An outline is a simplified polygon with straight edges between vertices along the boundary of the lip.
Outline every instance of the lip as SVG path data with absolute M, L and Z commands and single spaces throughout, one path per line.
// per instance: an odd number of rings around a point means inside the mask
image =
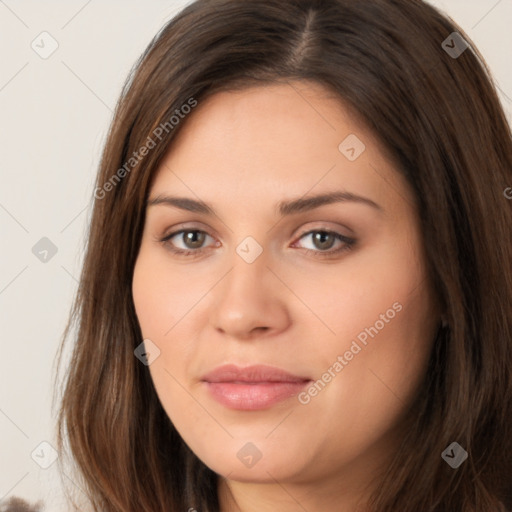
M 211 397 L 228 408 L 239 410 L 259 410 L 268 408 L 298 394 L 312 379 L 308 377 L 295 375 L 279 368 L 265 365 L 254 365 L 242 368 L 231 364 L 218 367 L 201 378 Z

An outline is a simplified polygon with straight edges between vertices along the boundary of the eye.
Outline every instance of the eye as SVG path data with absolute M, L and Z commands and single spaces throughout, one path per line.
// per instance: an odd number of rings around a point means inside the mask
M 327 257 L 339 254 L 352 248 L 357 240 L 345 236 L 337 232 L 324 229 L 316 229 L 303 234 L 299 239 L 300 240 L 310 237 L 313 243 L 313 249 L 303 248 L 306 253 L 319 257 Z M 208 237 L 214 239 L 204 231 L 197 229 L 183 229 L 185 230 L 176 231 L 158 240 L 163 244 L 172 252 L 178 255 L 188 256 L 189 255 L 199 255 L 207 249 L 203 245 Z M 175 242 L 171 241 L 175 238 L 179 244 L 181 242 L 182 247 L 178 247 Z M 336 242 L 341 243 L 337 248 L 332 249 Z M 215 246 L 219 246 L 219 242 L 215 242 Z
M 191 253 L 197 254 L 205 250 L 202 246 L 206 238 L 213 238 L 204 231 L 196 229 L 190 229 L 186 230 L 182 230 L 171 233 L 160 240 L 164 245 L 168 246 L 171 251 L 177 254 L 186 255 L 193 254 Z M 170 241 L 175 238 L 183 244 L 185 248 L 180 248 Z
M 352 249 L 357 240 L 347 237 L 335 231 L 320 229 L 316 230 L 312 230 L 302 235 L 299 239 L 300 240 L 310 237 L 314 248 L 313 249 L 305 248 L 305 251 L 319 257 L 328 257 L 333 255 L 337 255 L 345 251 Z M 341 244 L 337 249 L 331 249 L 337 241 Z

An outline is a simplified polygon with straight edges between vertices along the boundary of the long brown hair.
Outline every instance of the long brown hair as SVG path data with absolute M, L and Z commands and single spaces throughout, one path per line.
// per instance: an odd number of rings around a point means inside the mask
M 512 204 L 504 190 L 512 185 L 512 137 L 489 70 L 471 40 L 455 22 L 421 0 L 198 0 L 186 7 L 155 36 L 129 76 L 119 100 L 105 146 L 96 183 L 94 206 L 80 282 L 58 357 L 60 366 L 66 339 L 76 325 L 75 342 L 66 375 L 58 421 L 59 447 L 63 455 L 67 446 L 76 465 L 72 480 L 86 495 L 96 512 L 219 511 L 216 476 L 183 442 L 159 402 L 147 368 L 133 354 L 142 339 L 131 296 L 131 282 L 145 219 L 145 205 L 152 176 L 193 107 L 215 92 L 280 81 L 311 80 L 334 92 L 378 137 L 412 187 L 417 197 L 430 274 L 447 322 L 436 337 L 425 382 L 409 416 L 409 428 L 369 506 L 373 512 L 494 512 L 512 504 Z M 441 458 L 442 452 L 456 440 L 470 456 L 455 470 Z

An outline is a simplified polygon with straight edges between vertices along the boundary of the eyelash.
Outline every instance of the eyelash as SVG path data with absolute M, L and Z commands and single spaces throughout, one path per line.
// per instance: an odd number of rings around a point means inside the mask
M 315 229 L 302 234 L 299 238 L 299 240 L 306 236 L 316 233 L 322 233 L 334 235 L 336 239 L 344 243 L 344 245 L 337 249 L 324 251 L 308 249 L 302 249 L 308 254 L 312 254 L 316 257 L 323 258 L 327 258 L 352 250 L 357 240 L 345 236 L 332 230 L 324 229 Z M 207 248 L 201 248 L 193 250 L 188 250 L 178 249 L 168 242 L 176 235 L 192 232 L 204 233 L 209 236 L 205 231 L 198 229 L 181 229 L 183 230 L 176 231 L 159 240 L 162 244 L 168 248 L 171 252 L 180 256 L 186 256 L 193 255 L 197 256 L 203 253 Z

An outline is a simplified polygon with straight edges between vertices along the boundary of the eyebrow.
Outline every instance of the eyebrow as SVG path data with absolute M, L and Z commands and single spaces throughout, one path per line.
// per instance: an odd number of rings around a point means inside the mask
M 278 213 L 282 216 L 287 216 L 312 210 L 325 205 L 342 202 L 354 202 L 367 205 L 383 213 L 384 209 L 372 200 L 368 198 L 345 191 L 337 191 L 323 194 L 295 199 L 288 201 L 281 201 L 277 206 Z M 209 204 L 202 201 L 189 198 L 164 195 L 160 195 L 152 199 L 150 199 L 146 202 L 147 207 L 157 205 L 166 205 L 176 207 L 183 210 L 208 215 L 217 215 L 213 207 Z

